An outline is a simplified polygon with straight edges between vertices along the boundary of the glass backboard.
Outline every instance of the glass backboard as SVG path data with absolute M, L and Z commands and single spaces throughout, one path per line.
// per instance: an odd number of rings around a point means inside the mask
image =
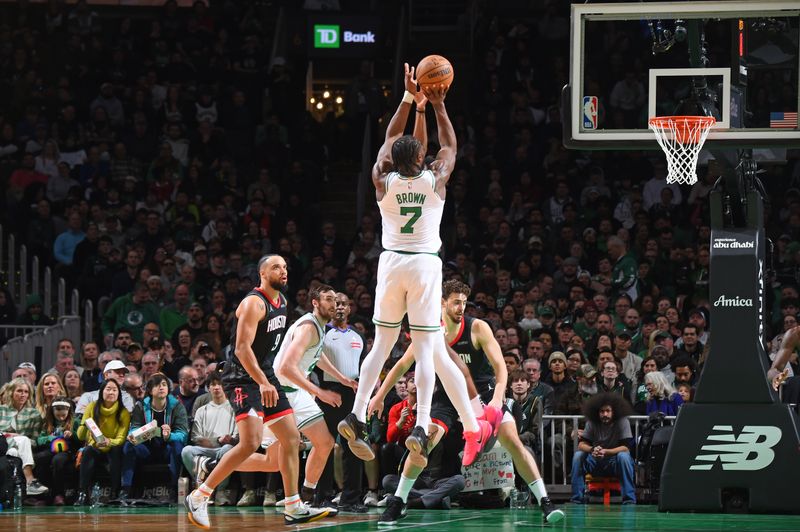
M 658 147 L 647 125 L 648 117 L 669 115 L 712 115 L 718 120 L 708 137 L 707 148 L 800 148 L 798 77 L 799 68 L 800 0 L 751 2 L 729 1 L 598 3 L 573 4 L 572 8 L 571 57 L 570 84 L 564 88 L 564 142 L 568 147 L 582 149 L 637 149 Z

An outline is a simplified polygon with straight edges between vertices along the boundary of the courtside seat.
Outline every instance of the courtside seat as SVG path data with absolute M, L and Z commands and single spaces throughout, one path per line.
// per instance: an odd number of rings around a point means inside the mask
M 589 503 L 594 503 L 602 501 L 603 505 L 610 505 L 610 502 L 621 503 L 621 487 L 619 479 L 615 477 L 594 477 L 590 474 L 586 474 L 585 478 L 587 498 Z

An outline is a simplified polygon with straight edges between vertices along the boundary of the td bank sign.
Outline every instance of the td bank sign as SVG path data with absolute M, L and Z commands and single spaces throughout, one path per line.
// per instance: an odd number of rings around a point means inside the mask
M 350 30 L 342 30 L 341 25 L 325 24 L 314 24 L 314 48 L 318 49 L 333 48 L 340 48 L 342 43 L 367 44 L 375 44 L 375 34 L 371 31 L 361 32 L 357 32 Z

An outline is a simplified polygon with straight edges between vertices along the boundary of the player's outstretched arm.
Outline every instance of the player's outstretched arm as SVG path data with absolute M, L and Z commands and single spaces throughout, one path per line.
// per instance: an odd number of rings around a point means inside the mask
M 442 84 L 437 85 L 427 85 L 422 89 L 424 94 L 434 109 L 436 118 L 440 148 L 432 167 L 437 176 L 437 179 L 446 184 L 454 168 L 457 149 L 457 140 L 455 132 L 446 110 L 444 102 L 449 87 Z
M 423 92 L 419 91 L 414 95 L 415 107 L 415 119 L 413 135 L 417 140 L 419 140 L 424 149 L 427 149 L 428 136 L 425 110 L 426 112 L 427 99 Z
M 387 127 L 384 144 L 380 148 L 372 173 L 372 177 L 377 186 L 381 178 L 392 169 L 391 148 L 395 141 L 402 136 L 407 123 L 410 110 L 415 101 L 414 98 L 417 92 L 417 84 L 414 75 L 414 67 L 409 67 L 408 63 L 405 63 L 405 89 L 410 95 L 410 97 L 404 95 L 395 113 L 391 119 Z
M 496 384 L 493 397 L 490 403 L 493 407 L 500 408 L 503 404 L 507 387 L 508 373 L 502 354 L 502 350 L 499 344 L 495 338 L 489 325 L 480 319 L 473 322 L 473 337 L 476 339 L 486 355 L 494 371 Z

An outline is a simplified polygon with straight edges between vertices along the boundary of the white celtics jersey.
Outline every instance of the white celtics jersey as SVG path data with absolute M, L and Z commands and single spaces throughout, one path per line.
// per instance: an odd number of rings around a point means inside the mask
M 317 330 L 318 338 L 317 342 L 304 351 L 300 359 L 298 367 L 307 377 L 316 365 L 321 355 L 325 332 L 321 327 L 312 313 L 307 313 L 301 317 L 289 327 L 274 362 L 274 367 L 278 366 L 282 360 L 288 347 L 291 343 L 295 331 L 298 326 L 307 322 L 311 322 Z M 281 385 L 296 388 L 296 384 L 289 381 L 284 378 L 278 377 Z
M 440 225 L 445 201 L 435 193 L 435 175 L 429 170 L 425 170 L 416 177 L 405 177 L 395 172 L 387 174 L 384 197 L 378 203 L 382 218 L 382 245 L 385 250 L 424 253 L 438 253 L 441 246 Z

